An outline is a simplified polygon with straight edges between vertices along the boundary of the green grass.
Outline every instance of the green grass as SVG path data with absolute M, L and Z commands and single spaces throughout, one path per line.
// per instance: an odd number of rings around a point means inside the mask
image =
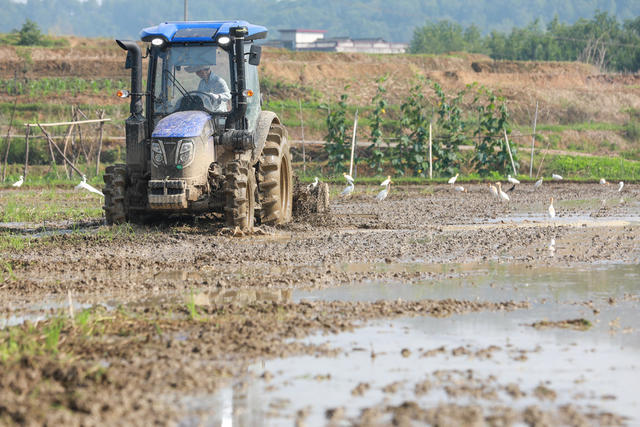
M 617 158 L 607 157 L 598 157 L 548 156 L 544 168 L 549 174 L 553 173 L 557 173 L 566 178 L 580 180 L 598 180 L 603 177 L 610 181 L 615 180 L 640 180 L 640 162 L 634 161 L 626 160 L 621 157 Z
M 586 122 L 582 123 L 562 124 L 538 124 L 536 128 L 536 132 L 540 131 L 557 132 L 557 133 L 567 131 L 606 131 L 619 132 L 624 130 L 624 125 L 621 125 L 612 123 L 598 122 Z M 532 128 L 530 127 L 517 128 L 524 133 L 532 133 Z
M 126 88 L 129 84 L 127 79 L 87 79 L 76 77 L 44 77 L 37 79 L 32 79 L 25 81 L 21 79 L 0 79 L 0 93 L 6 94 L 11 96 L 22 95 L 27 95 L 33 97 L 59 95 L 57 96 L 97 95 L 102 94 L 115 96 L 115 92 L 120 88 Z
M 101 218 L 103 214 L 102 204 L 103 200 L 100 196 L 84 191 L 72 191 L 55 188 L 33 189 L 28 188 L 20 191 L 5 191 L 0 202 L 0 222 L 35 222 L 69 220 L 75 221 Z

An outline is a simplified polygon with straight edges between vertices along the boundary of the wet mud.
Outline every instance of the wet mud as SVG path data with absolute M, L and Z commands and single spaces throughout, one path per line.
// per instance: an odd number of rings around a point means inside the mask
M 305 403 L 303 394 L 279 395 L 288 387 L 276 385 L 287 373 L 254 366 L 258 363 L 288 363 L 298 374 L 290 383 L 312 374 L 314 384 L 341 388 L 340 374 L 308 373 L 298 358 L 333 359 L 347 353 L 373 361 L 385 360 L 389 352 L 364 341 L 357 352 L 341 341 L 329 343 L 328 337 L 356 334 L 372 322 L 411 318 L 461 325 L 484 321 L 483 313 L 506 317 L 514 331 L 532 330 L 548 354 L 562 351 L 546 341 L 546 334 L 600 334 L 604 327 L 609 335 L 634 349 L 639 335 L 625 316 L 637 307 L 640 288 L 630 277 L 624 290 L 567 294 L 559 304 L 551 285 L 507 284 L 509 290 L 500 294 L 500 284 L 484 281 L 486 265 L 510 265 L 534 272 L 550 268 L 592 269 L 613 264 L 636 265 L 640 264 L 640 185 L 628 184 L 622 194 L 598 184 L 545 183 L 537 192 L 529 184 L 516 187 L 508 204 L 493 198 L 485 185 L 467 184 L 468 193 L 460 193 L 445 185 L 393 187 L 386 201 L 375 202 L 376 188 L 357 187 L 351 198 L 333 197 L 326 213 L 305 212 L 288 225 L 262 228 L 250 236 L 230 236 L 217 218 L 175 218 L 151 225 L 110 228 L 87 221 L 79 227 L 62 223 L 39 235 L 37 223 L 3 228 L 3 233 L 24 239 L 24 244 L 2 247 L 0 294 L 0 422 L 80 425 L 155 422 L 160 424 L 217 425 L 228 419 L 239 425 L 412 425 L 425 423 L 443 425 L 623 425 L 634 421 L 625 410 L 629 404 L 612 390 L 613 408 L 608 399 L 574 403 L 571 397 L 581 393 L 580 383 L 558 389 L 543 384 L 553 374 L 542 370 L 535 381 L 504 378 L 482 365 L 451 372 L 446 359 L 501 361 L 504 366 L 532 362 L 532 348 L 523 343 L 509 344 L 510 329 L 501 330 L 484 345 L 471 345 L 462 336 L 437 345 L 400 343 L 392 361 L 432 361 L 421 368 L 425 376 L 414 384 L 390 374 L 381 385 L 375 371 L 344 385 L 346 404 L 326 402 Z M 417 287 L 440 283 L 460 291 L 454 295 L 431 293 L 428 287 L 414 299 L 401 292 L 372 293 L 372 298 L 330 298 L 316 290 L 348 297 L 350 290 L 374 284 Z M 549 198 L 554 196 L 557 218 L 545 217 Z M 260 404 L 239 397 L 259 388 Z M 400 335 L 421 328 L 413 324 L 390 329 Z M 434 344 L 445 332 L 434 323 Z M 576 338 L 571 335 L 556 335 L 568 345 Z M 226 405 L 229 389 L 234 405 Z

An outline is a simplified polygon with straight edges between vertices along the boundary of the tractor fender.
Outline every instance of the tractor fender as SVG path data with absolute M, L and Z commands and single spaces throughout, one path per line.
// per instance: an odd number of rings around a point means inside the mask
M 268 111 L 261 111 L 257 124 L 255 134 L 255 147 L 252 152 L 251 161 L 252 165 L 256 163 L 260 158 L 263 149 L 270 129 L 273 123 L 281 124 L 280 120 L 274 112 Z

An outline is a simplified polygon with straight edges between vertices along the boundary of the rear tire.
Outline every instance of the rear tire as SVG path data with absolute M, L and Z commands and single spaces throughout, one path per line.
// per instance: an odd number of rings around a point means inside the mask
M 248 166 L 248 162 L 239 160 L 235 160 L 228 163 L 225 169 L 225 178 L 224 189 L 226 201 L 225 206 L 225 217 L 227 225 L 234 228 L 237 227 L 244 231 L 250 231 L 253 229 L 254 221 L 255 197 L 256 185 L 254 168 Z
M 120 224 L 126 222 L 126 209 L 125 205 L 126 183 L 127 172 L 126 165 L 120 164 L 107 167 L 103 178 L 105 183 L 103 191 L 105 203 L 103 207 L 105 213 L 105 217 L 107 225 Z
M 259 178 L 258 188 L 261 207 L 259 217 L 261 223 L 269 225 L 285 223 L 291 220 L 292 210 L 293 184 L 290 149 L 285 129 L 281 125 L 273 123 L 269 132 L 259 162 L 258 174 Z

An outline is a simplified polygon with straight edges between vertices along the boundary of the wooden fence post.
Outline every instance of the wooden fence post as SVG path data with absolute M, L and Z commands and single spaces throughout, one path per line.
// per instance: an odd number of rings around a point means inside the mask
M 9 126 L 5 140 L 6 148 L 4 158 L 2 177 L 2 182 L 5 182 L 6 178 L 6 171 L 8 160 L 8 156 L 11 143 L 10 133 L 11 131 L 14 118 L 16 109 L 17 99 L 17 95 L 14 100 L 14 103 L 10 121 Z
M 510 159 L 511 161 L 512 168 L 514 173 L 514 176 L 517 176 L 517 173 L 512 155 L 508 138 L 507 134 L 506 129 L 502 129 L 504 130 L 505 141 Z
M 530 178 L 532 177 L 533 161 L 534 157 L 534 153 L 535 137 L 537 120 L 538 110 L 538 100 L 536 103 L 536 107 L 534 119 L 533 129 L 532 142 L 531 148 L 530 167 Z
M 96 157 L 96 176 L 99 174 L 100 160 L 101 151 L 103 138 L 103 132 L 104 122 L 101 121 L 99 126 L 99 130 L 98 147 Z M 105 111 L 101 110 L 99 118 L 102 120 L 104 117 Z
M 355 150 L 356 136 L 358 120 L 358 109 L 356 109 L 354 121 L 353 135 L 352 139 L 351 150 L 350 167 L 350 171 L 349 173 L 352 177 L 353 170 L 354 154 Z
M 27 124 L 26 128 L 25 143 L 25 162 L 24 166 L 23 175 L 24 179 L 26 179 L 28 172 L 29 149 L 29 147 L 30 125 L 29 127 Z
M 307 176 L 306 175 L 306 160 L 305 145 L 304 124 L 301 101 L 299 98 L 299 109 L 300 113 L 301 129 L 302 147 L 303 165 L 303 175 Z
M 432 160 L 432 122 L 430 122 L 429 127 L 429 178 L 432 179 L 432 174 L 433 170 L 432 165 L 433 167 Z

